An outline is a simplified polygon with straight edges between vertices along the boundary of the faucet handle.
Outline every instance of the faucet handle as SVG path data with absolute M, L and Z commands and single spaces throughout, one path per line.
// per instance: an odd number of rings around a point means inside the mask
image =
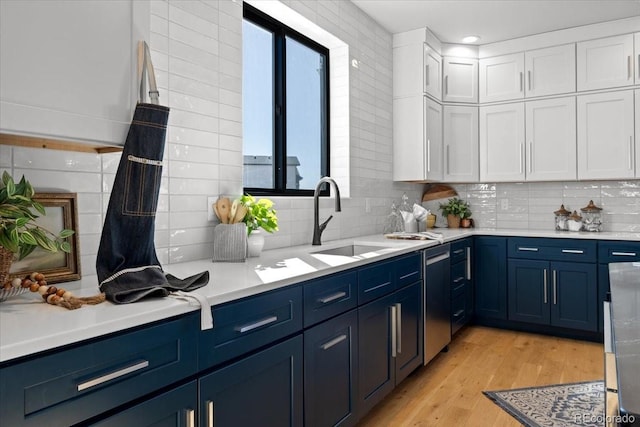
M 330 215 L 323 223 L 319 225 L 319 227 L 320 231 L 324 231 L 324 230 L 329 222 L 333 217 L 333 215 Z

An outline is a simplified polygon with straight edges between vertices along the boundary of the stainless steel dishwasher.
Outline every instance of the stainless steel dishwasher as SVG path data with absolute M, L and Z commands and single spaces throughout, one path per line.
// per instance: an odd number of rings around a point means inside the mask
M 425 269 L 423 291 L 424 303 L 424 347 L 424 361 L 425 365 L 450 343 L 451 337 L 451 322 L 450 275 L 450 244 L 445 244 L 424 251 L 424 261 Z

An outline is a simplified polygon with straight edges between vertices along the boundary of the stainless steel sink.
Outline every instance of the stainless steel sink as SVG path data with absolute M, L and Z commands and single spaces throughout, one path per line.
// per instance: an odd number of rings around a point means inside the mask
M 334 255 L 351 257 L 360 255 L 385 249 L 389 248 L 382 246 L 374 246 L 355 244 L 352 244 L 343 246 L 327 249 L 314 252 L 311 254 Z

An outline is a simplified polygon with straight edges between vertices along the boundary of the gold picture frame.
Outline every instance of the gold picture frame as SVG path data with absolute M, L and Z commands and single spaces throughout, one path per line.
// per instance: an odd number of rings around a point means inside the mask
M 53 253 L 37 248 L 28 256 L 21 260 L 14 261 L 10 270 L 10 276 L 17 277 L 34 272 L 39 272 L 44 274 L 48 283 L 56 283 L 73 281 L 81 278 L 78 230 L 77 193 L 52 193 L 36 192 L 32 198 L 44 206 L 47 215 L 37 217 L 36 223 L 50 230 L 56 234 L 63 229 L 70 229 L 76 231 L 73 235 L 67 238 L 71 246 L 71 253 L 60 251 Z

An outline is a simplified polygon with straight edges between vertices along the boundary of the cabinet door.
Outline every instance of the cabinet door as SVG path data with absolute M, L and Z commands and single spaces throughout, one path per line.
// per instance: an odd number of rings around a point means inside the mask
M 397 351 L 395 361 L 395 368 L 396 384 L 400 383 L 406 377 L 417 368 L 422 365 L 423 359 L 423 327 L 422 304 L 422 286 L 421 282 L 417 282 L 396 292 L 396 300 L 395 304 L 397 312 Z
M 442 125 L 442 106 L 436 102 L 430 99 L 425 97 L 424 102 L 426 137 L 426 158 L 425 162 L 426 174 L 426 179 L 440 181 L 443 179 L 443 148 Z
M 634 177 L 634 108 L 633 90 L 577 96 L 578 179 L 618 179 Z
M 443 61 L 444 91 L 444 101 L 478 103 L 478 63 L 477 59 L 445 57 Z
M 479 60 L 479 99 L 481 103 L 516 99 L 520 99 L 524 97 L 524 53 L 513 54 L 483 59 Z
M 392 316 L 396 297 L 395 293 L 364 305 L 358 309 L 358 405 L 360 414 L 364 415 L 395 388 L 395 365 L 391 350 Z
M 475 313 L 478 318 L 507 319 L 507 250 L 506 239 L 501 237 L 476 237 L 474 242 L 475 248 L 474 270 L 475 300 Z
M 394 99 L 393 104 L 393 181 L 420 181 L 426 179 L 426 158 L 425 119 L 424 110 L 425 98 L 421 95 Z
M 191 382 L 176 388 L 152 398 L 108 418 L 90 425 L 98 427 L 174 427 L 195 426 L 198 390 L 196 381 Z
M 528 148 L 526 155 L 527 161 L 527 171 L 526 176 L 527 180 L 543 181 L 550 180 L 576 180 L 576 103 L 574 97 L 569 97 L 526 102 L 526 137 Z
M 581 91 L 633 85 L 634 81 L 633 73 L 633 34 L 624 35 L 586 41 L 577 43 L 577 90 Z
M 358 351 L 357 322 L 357 311 L 353 310 L 347 313 L 318 325 L 304 332 L 304 378 L 305 426 L 313 426 L 354 425 L 357 420 L 356 404 L 357 400 L 357 355 Z
M 525 52 L 526 85 L 525 92 L 527 97 L 531 97 L 575 92 L 576 88 L 576 65 L 575 44 L 568 44 L 544 49 L 539 49 Z
M 592 331 L 597 331 L 598 326 L 597 285 L 597 268 L 595 264 L 560 262 L 551 262 L 552 273 L 551 308 L 551 324 L 555 326 Z
M 431 47 L 425 44 L 424 47 L 424 91 L 425 93 L 434 97 L 439 100 L 442 99 L 442 88 L 441 84 L 442 78 L 441 79 L 442 61 L 441 56 L 434 51 Z
M 0 132 L 62 139 L 123 144 L 133 112 L 137 95 L 135 52 L 138 39 L 149 39 L 149 2 L 100 0 L 88 2 L 13 1 L 0 3 Z
M 549 324 L 550 320 L 549 295 L 548 279 L 549 275 L 549 263 L 545 261 L 508 259 L 508 304 L 509 320 L 531 323 L 545 324 Z
M 199 426 L 271 426 L 275 427 L 303 425 L 303 341 L 302 334 L 260 352 L 244 358 L 199 379 Z
M 635 149 L 635 176 L 640 179 L 640 143 L 637 142 L 640 137 L 640 90 L 636 89 L 634 92 L 635 104 L 635 139 L 636 141 L 634 149 Z M 640 45 L 640 40 L 638 42 Z
M 524 146 L 525 135 L 524 116 L 524 103 L 509 104 L 480 107 L 479 111 L 480 121 L 479 125 L 480 131 L 479 142 L 480 156 L 480 181 L 485 182 L 510 181 L 523 181 L 525 177 L 524 163 L 525 159 Z
M 478 107 L 456 106 L 444 105 L 443 110 L 443 131 L 445 151 L 444 182 L 477 182 L 479 178 L 479 170 L 478 121 Z

